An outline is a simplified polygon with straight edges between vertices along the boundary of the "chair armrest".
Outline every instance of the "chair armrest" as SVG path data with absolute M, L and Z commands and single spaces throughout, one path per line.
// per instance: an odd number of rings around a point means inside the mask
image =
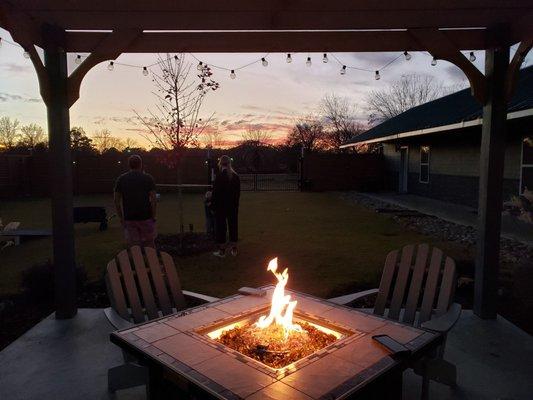
M 128 328 L 133 326 L 134 324 L 131 322 L 121 317 L 113 308 L 109 307 L 104 309 L 104 313 L 106 317 L 110 323 L 115 329 L 119 330 Z
M 434 318 L 421 324 L 421 328 L 427 329 L 438 332 L 445 333 L 449 331 L 456 323 L 460 316 L 462 307 L 457 303 L 453 303 L 445 314 Z
M 376 289 L 371 289 L 359 292 L 354 293 L 333 298 L 328 299 L 328 301 L 337 304 L 342 305 L 346 305 L 360 299 L 379 292 L 379 289 L 375 288 Z
M 194 292 L 183 290 L 182 292 L 184 296 L 198 299 L 208 303 L 220 300 L 220 298 L 210 296 Z

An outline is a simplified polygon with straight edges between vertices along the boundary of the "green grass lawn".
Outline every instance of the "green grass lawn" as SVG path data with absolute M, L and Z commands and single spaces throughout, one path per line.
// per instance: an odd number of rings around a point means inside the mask
M 216 296 L 230 295 L 243 286 L 256 286 L 273 281 L 273 277 L 266 269 L 268 260 L 278 255 L 281 267 L 289 267 L 290 276 L 289 287 L 323 297 L 338 295 L 356 289 L 373 286 L 378 283 L 385 256 L 391 250 L 409 243 L 427 242 L 437 244 L 446 251 L 451 246 L 406 230 L 386 216 L 380 215 L 343 200 L 338 193 L 309 193 L 289 192 L 247 193 L 242 194 L 240 214 L 240 252 L 238 256 L 220 259 L 208 254 L 175 259 L 184 288 Z M 98 232 L 98 224 L 78 224 L 75 231 L 77 258 L 87 271 L 90 281 L 102 278 L 107 263 L 124 245 L 119 222 L 114 218 L 106 232 Z M 51 239 L 39 239 L 0 251 L 0 296 L 20 292 L 22 270 L 51 258 Z M 47 199 L 2 202 L 0 214 L 5 223 L 12 220 L 20 221 L 23 228 L 51 228 L 50 205 Z M 158 228 L 160 233 L 177 233 L 177 203 L 175 194 L 162 195 L 158 213 Z M 186 227 L 191 222 L 197 232 L 204 229 L 202 194 L 186 194 L 184 207 Z M 76 205 L 89 205 L 106 206 L 109 214 L 114 214 L 111 196 L 100 195 L 75 198 Z

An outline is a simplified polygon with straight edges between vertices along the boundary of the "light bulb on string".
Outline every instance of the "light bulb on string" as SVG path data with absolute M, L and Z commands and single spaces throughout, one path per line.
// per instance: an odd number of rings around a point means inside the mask
M 30 53 L 29 52 L 25 50 L 23 53 L 23 57 L 27 59 L 31 58 L 30 57 Z
M 174 55 L 174 60 L 177 61 L 178 61 L 178 56 L 176 55 Z
M 268 62 L 264 56 L 263 58 L 261 58 L 262 65 L 265 67 L 269 66 L 268 65 Z
M 469 60 L 472 62 L 475 62 L 476 61 L 476 57 L 474 52 L 472 52 L 474 51 L 470 52 L 469 56 Z
M 286 62 L 289 63 L 293 62 L 292 61 L 292 58 L 290 53 L 288 53 L 286 58 Z
M 75 61 L 76 64 L 81 64 L 82 60 L 81 55 L 77 55 Z
M 311 67 L 312 64 L 311 57 L 307 57 L 306 65 L 307 67 Z
M 236 77 L 235 71 L 233 70 L 231 70 L 230 74 L 230 78 L 233 79 L 237 78 Z
M 375 80 L 380 80 L 381 76 L 380 78 L 380 74 L 378 70 L 376 70 L 375 73 Z
M 347 69 L 346 65 L 343 65 L 340 71 L 341 76 L 342 75 L 345 75 L 346 73 L 346 69 Z
M 197 66 L 197 70 L 199 71 L 203 69 L 203 62 L 201 61 L 200 60 Z
M 323 57 L 322 59 L 323 63 L 327 63 L 328 61 L 327 53 L 325 53 L 324 52 Z
M 144 76 L 148 76 L 149 73 L 147 67 L 145 67 L 147 66 L 143 67 L 143 71 L 142 72 Z
M 112 61 L 110 61 L 107 67 L 107 68 L 109 71 L 113 71 L 114 69 L 114 62 Z
M 404 51 L 404 54 L 403 52 L 406 61 L 412 60 L 410 59 L 412 58 L 411 54 L 406 51 Z
M 436 66 L 437 64 L 437 60 L 434 56 L 431 62 L 431 66 Z

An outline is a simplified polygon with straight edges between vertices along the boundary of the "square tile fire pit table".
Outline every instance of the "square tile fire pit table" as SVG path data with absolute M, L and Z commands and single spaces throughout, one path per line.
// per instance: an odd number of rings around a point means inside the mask
M 294 315 L 296 322 L 303 321 L 335 334 L 338 339 L 328 346 L 283 368 L 275 369 L 225 346 L 212 338 L 225 329 L 243 321 L 252 321 L 262 314 L 268 314 L 274 286 L 263 286 L 268 295 L 261 297 L 236 295 L 116 332 L 111 333 L 111 340 L 149 369 L 150 377 L 149 390 L 150 398 L 160 398 L 167 381 L 173 382 L 178 389 L 200 399 L 288 399 L 401 398 L 402 373 L 413 360 L 431 351 L 443 341 L 441 335 L 408 326 L 294 291 L 286 290 L 298 302 Z M 372 335 L 387 334 L 411 350 L 411 355 L 400 359 L 392 356 L 388 350 L 373 340 Z

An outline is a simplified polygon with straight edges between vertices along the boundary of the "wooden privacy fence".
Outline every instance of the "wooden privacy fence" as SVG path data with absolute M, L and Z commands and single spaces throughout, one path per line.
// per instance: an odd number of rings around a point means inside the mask
M 307 154 L 302 161 L 301 169 L 302 179 L 302 189 L 314 191 L 343 190 L 376 191 L 383 189 L 383 176 L 384 168 L 382 156 L 379 154 L 342 154 L 320 153 L 318 154 Z
M 5 198 L 28 197 L 40 197 L 50 195 L 49 157 L 47 153 L 31 155 L 0 155 L 0 197 Z M 116 153 L 118 154 L 88 155 L 77 155 L 73 157 L 73 190 L 75 195 L 103 193 L 112 193 L 116 177 L 128 170 L 127 161 L 129 154 Z M 207 184 L 207 169 L 205 163 L 205 156 L 201 155 L 185 156 L 182 162 L 182 181 L 191 184 Z M 177 180 L 177 173 L 175 168 L 170 168 L 160 162 L 156 156 L 149 154 L 142 155 L 145 171 L 152 175 L 157 183 L 166 184 L 175 184 Z

